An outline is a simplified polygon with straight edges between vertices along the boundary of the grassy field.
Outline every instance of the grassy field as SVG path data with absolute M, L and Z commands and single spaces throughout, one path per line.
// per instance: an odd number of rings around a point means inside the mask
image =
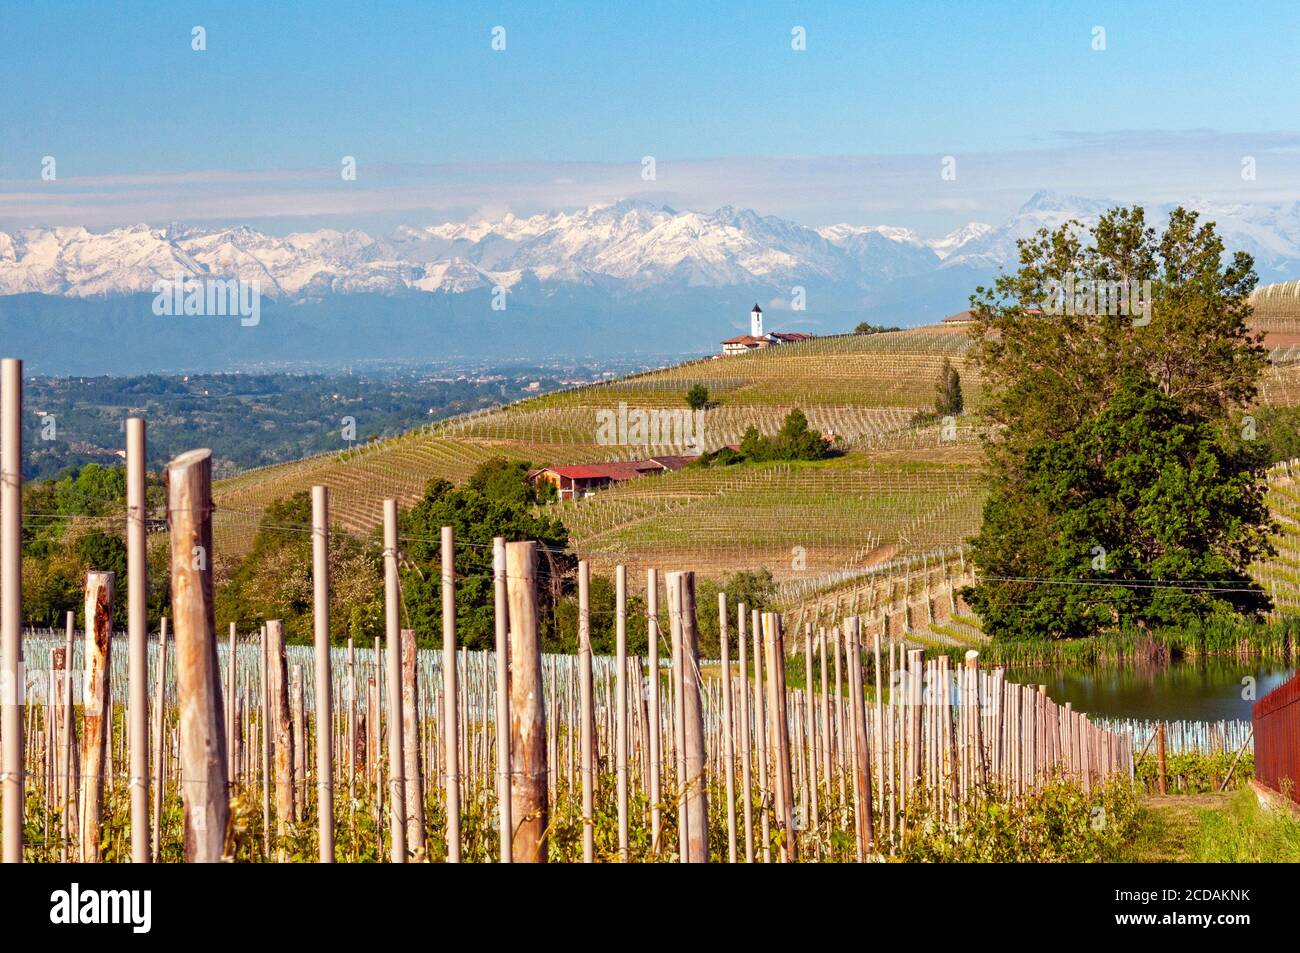
M 1138 817 L 1138 832 L 1133 844 L 1131 860 L 1150 863 L 1169 862 L 1226 863 L 1251 862 L 1300 862 L 1300 819 L 1284 811 L 1263 809 L 1251 787 L 1244 786 L 1232 792 L 1175 796 L 1151 796 L 1143 799 Z

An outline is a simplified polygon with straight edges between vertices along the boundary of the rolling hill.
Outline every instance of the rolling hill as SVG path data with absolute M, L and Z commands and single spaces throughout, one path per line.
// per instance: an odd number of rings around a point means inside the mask
M 836 437 L 844 455 L 825 462 L 685 470 L 623 484 L 587 499 L 556 504 L 579 553 L 603 569 L 622 561 L 632 569 L 689 565 L 707 575 L 766 565 L 784 583 L 840 579 L 846 574 L 950 548 L 973 528 L 980 507 L 979 452 L 972 423 L 945 434 L 934 421 L 914 426 L 913 418 L 932 404 L 936 372 L 947 357 L 962 371 L 967 403 L 978 401 L 978 382 L 964 361 L 969 341 L 961 328 L 939 326 L 885 334 L 835 336 L 724 359 L 698 361 L 535 398 L 461 417 L 344 453 L 320 455 L 287 465 L 249 471 L 216 485 L 218 556 L 233 559 L 246 550 L 262 510 L 272 501 L 318 483 L 330 486 L 332 518 L 340 530 L 366 534 L 379 524 L 382 498 L 391 496 L 409 506 L 433 477 L 461 481 L 483 461 L 500 455 L 540 465 L 604 462 L 682 451 L 674 446 L 608 446 L 597 443 L 596 413 L 627 408 L 683 408 L 686 389 L 698 382 L 708 387 L 712 405 L 704 411 L 703 447 L 709 450 L 738 442 L 747 426 L 774 433 L 792 407 L 802 408 L 813 427 Z
M 497 455 L 543 465 L 607 462 L 682 451 L 674 446 L 608 446 L 597 443 L 597 411 L 682 408 L 687 389 L 698 382 L 708 388 L 711 404 L 704 412 L 704 449 L 737 443 L 748 425 L 772 434 L 793 406 L 804 410 L 812 426 L 835 437 L 844 453 L 828 461 L 688 469 L 620 484 L 586 499 L 553 504 L 553 513 L 566 522 L 575 551 L 602 573 L 626 564 L 634 588 L 640 588 L 647 567 L 692 569 L 717 578 L 739 569 L 768 567 L 778 581 L 782 600 L 820 616 L 865 606 L 895 626 L 938 642 L 978 638 L 977 622 L 965 614 L 953 590 L 969 577 L 960 544 L 977 529 L 984 494 L 979 443 L 979 378 L 966 359 L 971 342 L 961 325 L 938 325 L 882 334 L 831 336 L 729 358 L 695 361 L 534 398 L 456 418 L 345 453 L 324 454 L 290 464 L 249 471 L 216 485 L 218 558 L 228 561 L 246 552 L 263 509 L 276 499 L 319 483 L 330 487 L 332 521 L 339 531 L 366 535 L 379 524 L 384 497 L 410 505 L 433 477 L 461 481 L 481 463 Z M 1265 305 L 1256 326 L 1267 334 L 1273 361 L 1262 391 L 1262 402 L 1300 403 L 1300 366 L 1287 339 L 1287 316 Z M 932 407 L 936 374 L 946 358 L 960 371 L 968 410 L 947 433 L 926 412 Z M 1292 579 L 1292 470 L 1278 469 L 1273 500 L 1284 521 L 1283 555 L 1259 568 L 1262 579 Z

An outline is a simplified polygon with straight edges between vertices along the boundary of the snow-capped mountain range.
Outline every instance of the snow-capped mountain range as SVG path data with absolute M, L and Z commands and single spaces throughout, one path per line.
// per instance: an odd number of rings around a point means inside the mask
M 685 289 L 754 287 L 789 293 L 790 285 L 833 285 L 842 291 L 869 290 L 900 278 L 925 275 L 960 266 L 988 273 L 1016 262 L 1016 240 L 1072 218 L 1091 223 L 1111 202 L 1038 192 L 1001 226 L 972 222 L 938 239 L 923 239 L 909 229 L 885 225 L 813 227 L 728 206 L 710 213 L 683 211 L 632 200 L 575 211 L 401 228 L 386 236 L 328 229 L 276 237 L 245 226 L 218 229 L 136 225 L 95 234 L 82 227 L 35 228 L 0 234 L 0 295 L 37 294 L 80 298 L 149 292 L 156 281 L 177 276 L 237 278 L 259 283 L 262 295 L 291 302 L 334 294 L 422 292 L 458 293 L 520 284 L 590 286 L 612 293 L 670 286 Z M 1196 205 L 1218 225 L 1230 248 L 1254 253 L 1262 278 L 1285 277 L 1300 270 L 1300 202 L 1268 205 Z
M 140 293 L 178 274 L 257 281 L 264 295 L 290 300 L 333 294 L 392 293 L 405 289 L 459 293 L 535 280 L 543 285 L 586 285 L 637 291 L 665 285 L 688 287 L 788 286 L 820 281 L 867 289 L 880 283 L 958 266 L 992 271 L 1015 262 L 1015 240 L 1073 218 L 1093 222 L 1111 203 L 1039 191 L 1000 227 L 974 221 L 938 239 L 922 239 L 911 230 L 887 225 L 830 225 L 820 229 L 730 206 L 711 213 L 683 211 L 633 200 L 567 212 L 400 228 L 378 239 L 360 231 L 317 230 L 277 237 L 244 226 L 222 229 L 137 225 L 97 233 L 81 228 L 38 228 L 0 234 L 0 295 L 27 294 L 86 296 Z M 1300 263 L 1300 202 L 1281 205 L 1222 205 L 1200 209 L 1216 221 L 1230 246 L 1252 252 L 1262 273 L 1291 274 Z
M 82 297 L 148 291 L 159 278 L 219 276 L 259 282 L 263 294 L 292 299 L 332 293 L 395 292 L 404 289 L 458 293 L 481 287 L 513 287 L 528 276 L 542 283 L 613 284 L 639 289 L 664 283 L 711 287 L 775 284 L 812 279 L 866 284 L 883 276 L 930 270 L 972 233 L 954 233 L 931 246 L 903 228 L 838 226 L 819 230 L 728 206 L 706 214 L 626 201 L 577 211 L 401 228 L 377 239 L 359 231 L 323 230 L 277 237 L 244 226 L 220 229 L 137 225 L 96 234 L 79 227 L 39 228 L 0 235 L 0 294 L 36 293 Z
M 96 234 L 78 226 L 0 232 L 0 351 L 23 356 L 33 373 L 84 374 L 198 371 L 276 366 L 350 366 L 359 361 L 397 361 L 590 355 L 703 355 L 717 352 L 718 342 L 748 328 L 752 302 L 762 302 L 772 328 L 826 334 L 848 331 L 861 321 L 905 327 L 934 322 L 965 307 L 974 288 L 1017 261 L 1016 240 L 1072 219 L 1090 223 L 1112 202 L 1039 192 L 996 227 L 975 221 L 937 239 L 895 226 L 838 224 L 817 228 L 731 206 L 705 212 L 677 210 L 633 200 L 569 211 L 401 228 L 383 236 L 331 229 L 277 236 L 247 227 L 130 226 Z M 1189 202 L 1216 222 L 1228 248 L 1249 251 L 1264 282 L 1300 274 L 1300 203 L 1215 205 Z M 157 312 L 156 283 L 179 275 L 197 278 L 237 278 L 258 283 L 262 298 L 258 321 Z M 1156 226 L 1168 209 L 1147 206 Z
M 998 227 L 974 221 L 938 239 L 922 239 L 911 230 L 887 225 L 831 225 L 819 229 L 744 209 L 724 207 L 710 213 L 683 211 L 633 200 L 567 212 L 400 228 L 379 238 L 357 231 L 325 229 L 279 236 L 244 227 L 218 229 L 138 225 L 96 233 L 83 228 L 35 228 L 0 234 L 0 295 L 27 294 L 86 296 L 139 293 L 180 272 L 188 277 L 233 277 L 260 283 L 262 294 L 289 300 L 332 294 L 391 293 L 405 289 L 455 293 L 534 280 L 545 285 L 589 285 L 636 291 L 666 285 L 689 287 L 783 286 L 820 281 L 867 289 L 880 283 L 958 266 L 992 271 L 1015 262 L 1015 240 L 1070 219 L 1091 222 L 1112 203 L 1040 191 Z M 1229 243 L 1254 254 L 1262 274 L 1291 274 L 1300 263 L 1300 202 L 1278 205 L 1200 205 Z

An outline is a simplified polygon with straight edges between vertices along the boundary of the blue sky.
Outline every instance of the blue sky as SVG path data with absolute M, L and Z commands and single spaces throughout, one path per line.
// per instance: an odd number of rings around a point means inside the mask
M 4 3 L 0 48 L 0 225 L 259 218 L 288 225 L 317 221 L 367 225 L 512 208 L 521 211 L 636 194 L 687 204 L 745 204 L 802 219 L 886 220 L 933 228 L 1014 204 L 1039 185 L 1083 193 L 1157 185 L 1201 194 L 1232 187 L 1236 156 L 1273 150 L 1291 183 L 1300 124 L 1295 64 L 1300 42 L 1300 5 L 1293 3 L 902 3 L 560 3 Z M 961 168 L 986 171 L 941 195 L 931 183 L 943 154 L 972 159 Z M 357 157 L 358 179 L 344 188 L 337 171 L 342 155 Z M 653 155 L 662 171 L 651 188 L 638 175 L 642 156 Z M 41 182 L 41 159 L 56 157 L 58 180 Z M 204 27 L 207 50 L 191 50 L 191 29 Z M 805 28 L 807 50 L 791 49 L 793 27 Z M 490 47 L 495 26 L 505 27 L 506 50 Z M 1095 26 L 1105 29 L 1105 50 L 1093 50 Z M 1277 175 L 1270 195 L 1294 188 Z

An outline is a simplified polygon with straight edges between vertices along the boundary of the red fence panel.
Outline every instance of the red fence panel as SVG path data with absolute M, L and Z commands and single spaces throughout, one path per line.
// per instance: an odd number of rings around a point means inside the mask
M 1271 789 L 1285 794 L 1300 804 L 1300 673 L 1288 681 L 1255 703 L 1252 710 L 1255 756 L 1255 771 L 1257 780 Z

